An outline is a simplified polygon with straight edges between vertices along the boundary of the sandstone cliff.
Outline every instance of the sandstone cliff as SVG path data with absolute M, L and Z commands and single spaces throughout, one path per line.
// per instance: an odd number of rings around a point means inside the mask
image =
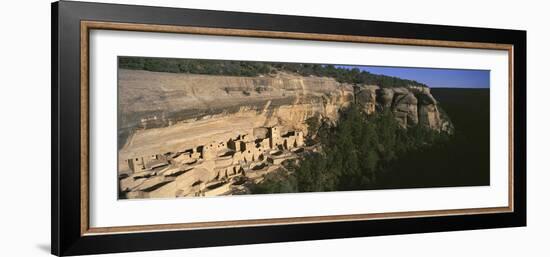
M 452 123 L 445 116 L 427 87 L 407 87 L 381 88 L 375 85 L 355 85 L 340 83 L 329 77 L 304 77 L 286 73 L 257 77 L 220 76 L 162 73 L 120 69 L 119 74 L 119 133 L 122 137 L 137 128 L 147 128 L 164 127 L 183 121 L 217 118 L 241 112 L 254 112 L 265 117 L 264 125 L 281 125 L 307 132 L 307 127 L 304 122 L 307 118 L 318 115 L 334 121 L 338 118 L 338 111 L 353 102 L 362 105 L 367 113 L 371 114 L 378 111 L 389 110 L 393 113 L 400 124 L 405 127 L 419 124 L 434 130 L 452 133 Z
M 234 194 L 247 189 L 240 184 L 243 180 L 261 181 L 264 174 L 280 169 L 283 162 L 297 159 L 301 151 L 314 151 L 315 146 L 307 146 L 304 139 L 308 134 L 306 120 L 313 116 L 337 123 L 341 110 L 354 103 L 361 106 L 368 115 L 389 110 L 403 128 L 419 125 L 441 132 L 452 133 L 452 124 L 442 111 L 427 87 L 412 86 L 384 88 L 374 85 L 353 85 L 339 82 L 327 77 L 306 77 L 285 73 L 256 77 L 245 77 L 179 74 L 126 70 L 119 70 L 119 143 L 119 194 L 126 198 L 200 196 Z
M 444 114 L 438 105 L 437 100 L 431 95 L 429 87 L 415 87 L 411 86 L 407 87 L 383 88 L 376 86 L 357 86 L 355 92 L 355 102 L 363 106 L 366 112 L 369 114 L 379 111 L 387 110 L 391 111 L 401 126 L 406 127 L 420 125 L 441 132 L 452 133 L 453 129 L 451 121 Z

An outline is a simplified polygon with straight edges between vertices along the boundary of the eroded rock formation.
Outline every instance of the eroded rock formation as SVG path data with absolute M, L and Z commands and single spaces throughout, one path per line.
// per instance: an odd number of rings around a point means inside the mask
M 425 87 L 407 87 L 381 88 L 377 86 L 357 86 L 355 96 L 356 103 L 362 105 L 366 113 L 371 114 L 377 111 L 382 111 L 387 110 L 391 111 L 401 126 L 405 127 L 420 125 L 438 131 L 452 134 L 453 130 L 452 124 L 448 118 L 443 115 L 438 105 L 437 101 L 431 94 L 429 88 Z

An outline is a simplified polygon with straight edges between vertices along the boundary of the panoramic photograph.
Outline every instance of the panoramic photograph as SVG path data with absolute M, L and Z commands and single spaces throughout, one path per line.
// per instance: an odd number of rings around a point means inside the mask
M 135 57 L 118 56 L 118 175 L 118 199 L 167 198 L 364 190 L 380 190 L 490 185 L 489 116 L 490 71 L 420 67 L 400 67 L 327 64 Z

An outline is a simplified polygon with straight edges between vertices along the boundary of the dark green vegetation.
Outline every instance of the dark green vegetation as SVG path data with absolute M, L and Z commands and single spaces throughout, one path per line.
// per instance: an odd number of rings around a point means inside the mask
M 319 153 L 310 153 L 297 165 L 290 165 L 286 167 L 293 173 L 287 178 L 275 177 L 269 178 L 251 190 L 255 193 L 275 193 L 282 189 L 286 192 L 310 192 L 356 190 L 373 189 L 379 186 L 379 177 L 384 175 L 385 171 L 401 157 L 410 152 L 416 151 L 446 143 L 449 139 L 446 134 L 442 134 L 420 127 L 414 127 L 407 130 L 400 127 L 393 116 L 389 111 L 367 117 L 358 105 L 353 105 L 341 113 L 341 117 L 337 124 L 332 126 L 324 122 L 318 122 L 315 118 L 308 120 L 309 129 L 317 136 L 313 139 L 308 139 L 309 144 L 321 144 L 323 150 Z
M 396 77 L 374 74 L 356 69 L 347 69 L 335 67 L 334 65 L 311 64 L 264 62 L 213 60 L 187 59 L 153 58 L 139 57 L 119 57 L 119 68 L 160 72 L 183 73 L 215 75 L 238 76 L 245 76 L 252 77 L 274 73 L 281 71 L 296 73 L 303 76 L 308 76 L 331 77 L 342 83 L 378 85 L 382 87 L 401 87 L 410 85 L 419 86 L 427 86 L 416 81 L 403 79 Z
M 449 136 L 417 127 L 406 130 L 399 127 L 389 112 L 366 117 L 356 106 L 346 110 L 338 124 L 331 126 L 311 120 L 308 125 L 313 129 L 318 128 L 317 138 L 308 140 L 308 144 L 319 143 L 324 147 L 322 153 L 312 153 L 306 156 L 299 165 L 288 165 L 291 175 L 276 174 L 269 176 L 262 183 L 252 187 L 252 193 L 308 192 L 383 189 L 489 185 L 489 89 L 432 89 L 432 93 L 451 118 L 455 127 L 454 135 Z

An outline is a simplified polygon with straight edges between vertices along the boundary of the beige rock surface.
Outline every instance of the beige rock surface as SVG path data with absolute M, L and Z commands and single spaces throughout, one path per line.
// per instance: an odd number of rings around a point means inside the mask
M 119 151 L 119 173 L 131 174 L 120 180 L 120 189 L 127 198 L 198 196 L 222 195 L 235 189 L 235 176 L 248 176 L 259 182 L 266 172 L 275 171 L 285 160 L 296 158 L 294 151 L 302 146 L 308 132 L 305 121 L 311 117 L 321 117 L 334 121 L 338 120 L 339 111 L 353 103 L 360 104 L 367 114 L 389 109 L 404 128 L 418 124 L 439 131 L 452 132 L 452 124 L 441 115 L 436 100 L 425 87 L 381 88 L 375 85 L 354 85 L 340 83 L 329 77 L 305 77 L 284 73 L 269 76 L 253 77 L 241 77 L 179 74 L 126 70 L 119 70 L 119 136 L 123 143 Z M 132 164 L 128 160 L 139 160 L 144 163 L 132 175 Z M 280 155 L 272 155 L 278 151 Z

